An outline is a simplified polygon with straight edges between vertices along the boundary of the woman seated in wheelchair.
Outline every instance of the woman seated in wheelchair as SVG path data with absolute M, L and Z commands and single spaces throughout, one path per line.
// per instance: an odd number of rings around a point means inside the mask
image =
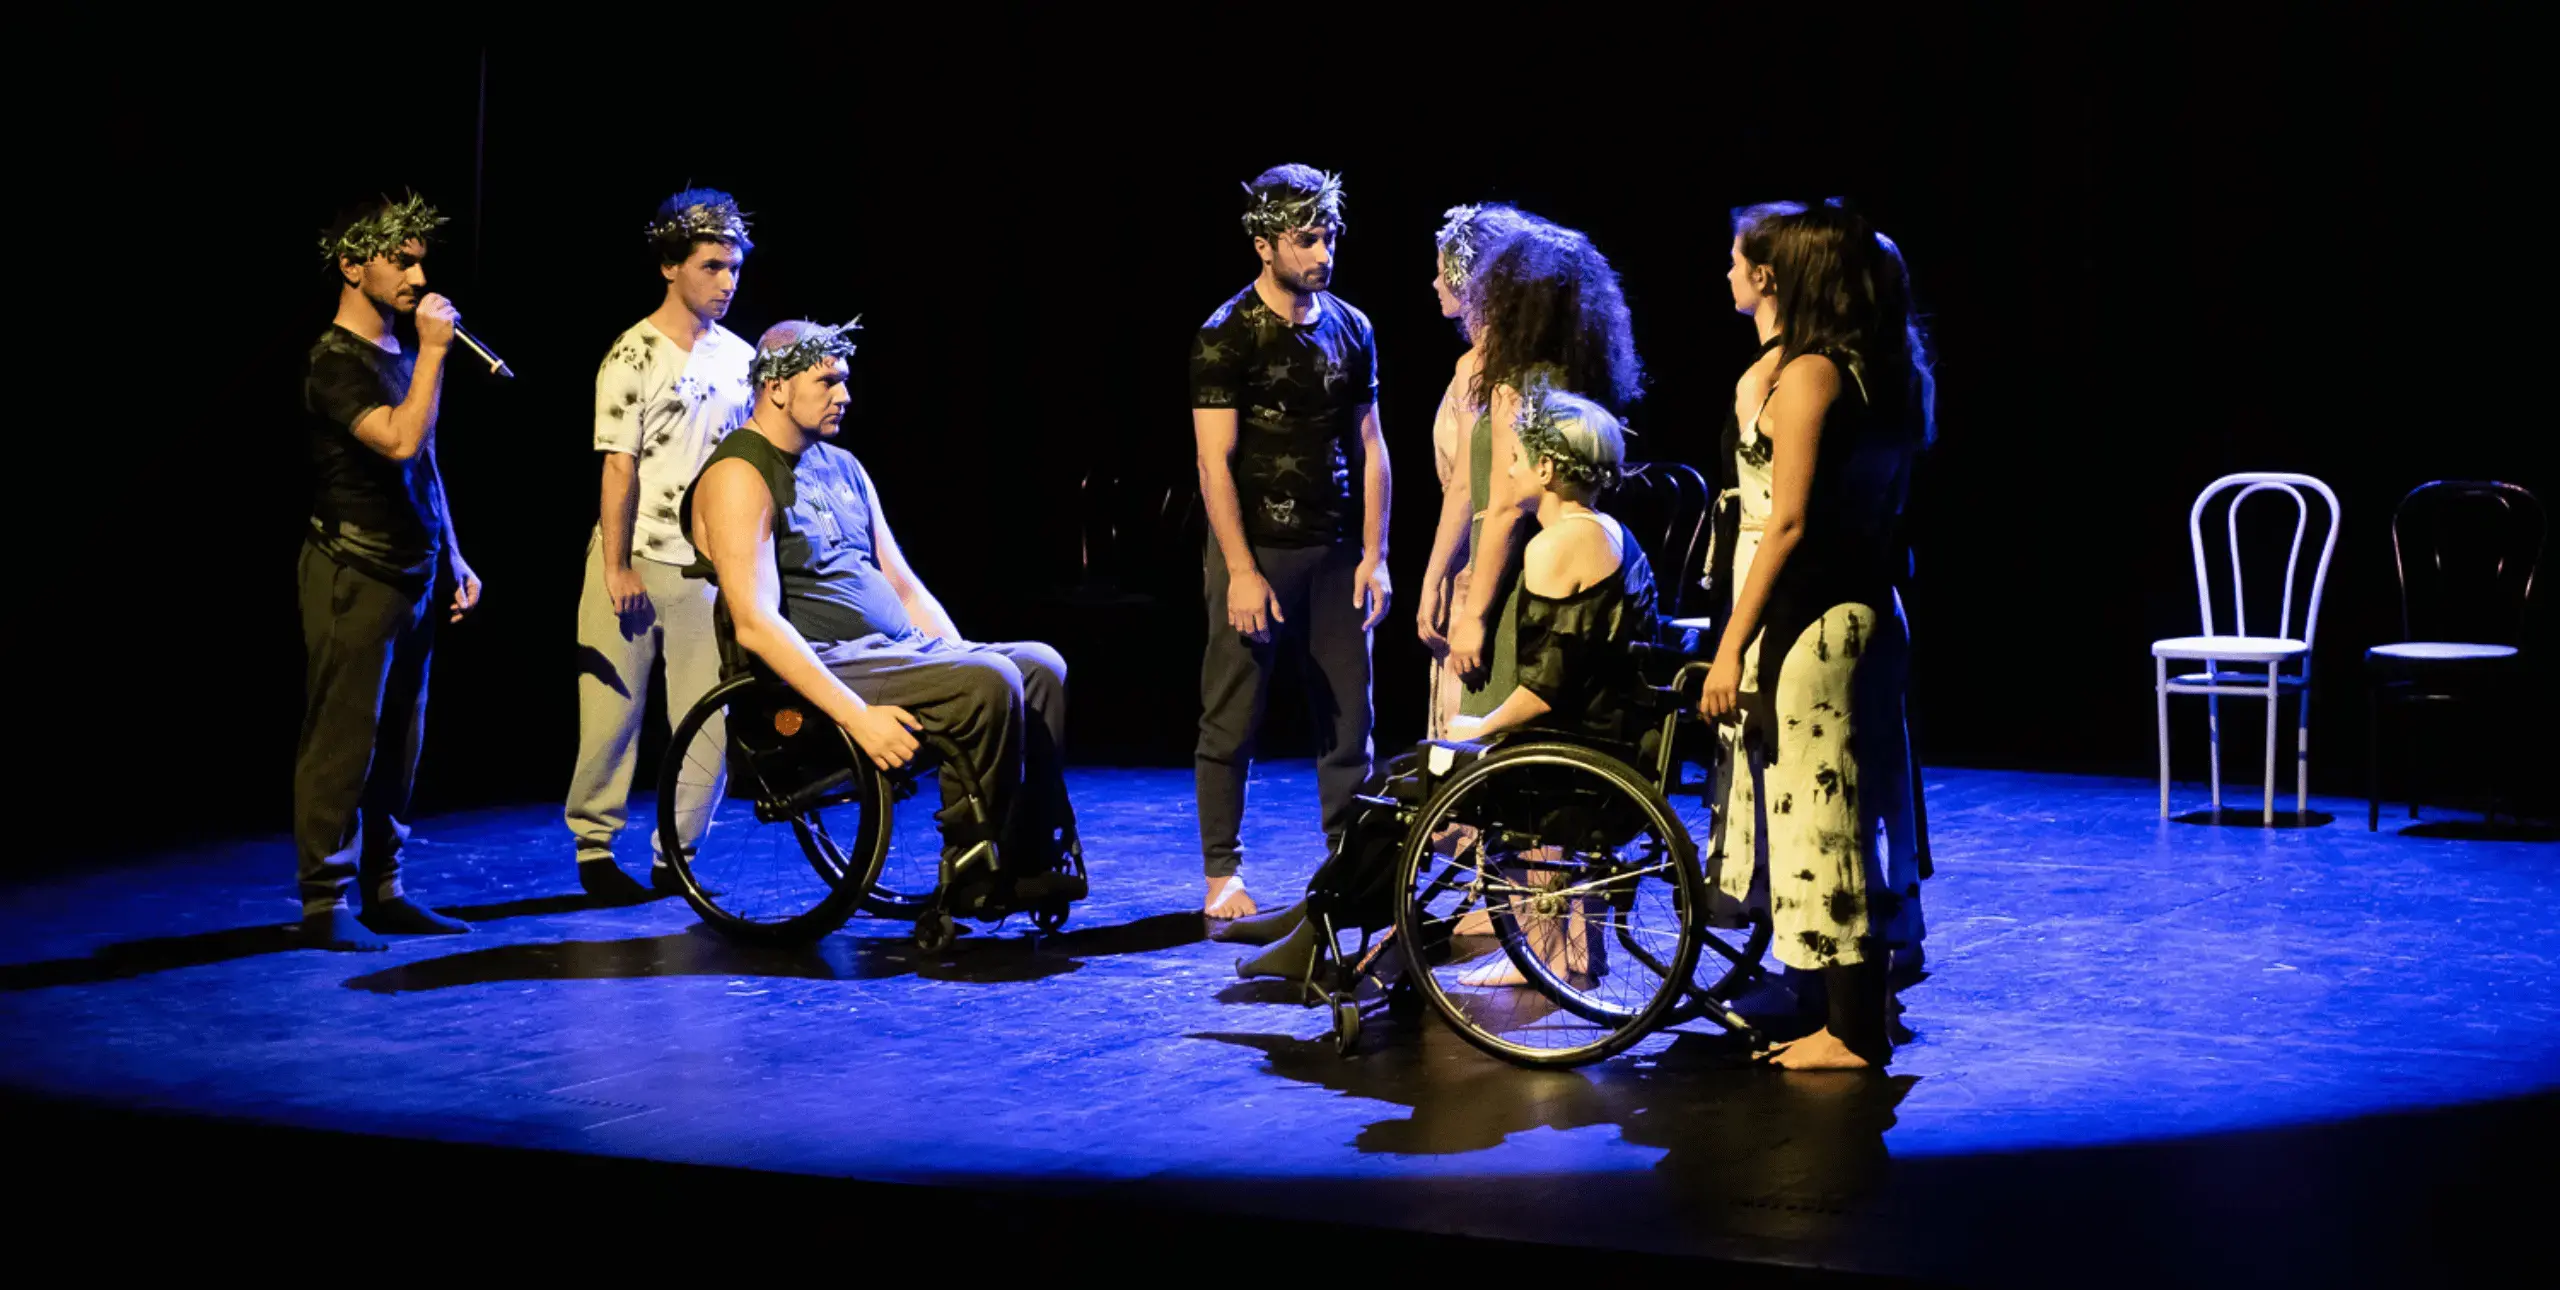
M 1540 530 L 1525 547 L 1517 641 L 1518 687 L 1493 713 L 1453 719 L 1451 738 L 1481 743 L 1526 731 L 1551 732 L 1637 758 L 1637 746 L 1659 719 L 1634 654 L 1637 642 L 1650 642 L 1656 631 L 1656 588 L 1646 555 L 1618 521 L 1595 507 L 1625 461 L 1624 430 L 1599 404 L 1569 392 L 1535 386 L 1523 396 L 1510 472 L 1516 483 L 1534 484 Z M 1306 921 L 1307 901 L 1282 911 L 1229 925 L 1218 939 L 1254 943 L 1282 942 L 1238 967 L 1245 975 L 1301 977 L 1318 953 L 1318 931 Z M 1578 976 L 1606 971 L 1604 944 L 1573 901 L 1566 914 L 1521 917 L 1538 957 Z M 1339 873 L 1344 860 L 1362 871 L 1381 868 L 1403 837 L 1394 812 L 1372 810 L 1355 823 L 1317 881 L 1360 889 L 1385 884 L 1384 875 Z M 1426 743 L 1388 760 L 1366 789 L 1373 798 L 1424 775 L 1434 744 Z M 1462 980 L 1470 986 L 1521 985 L 1525 980 L 1507 957 L 1496 953 Z M 1539 871 L 1522 875 L 1526 886 L 1542 885 Z

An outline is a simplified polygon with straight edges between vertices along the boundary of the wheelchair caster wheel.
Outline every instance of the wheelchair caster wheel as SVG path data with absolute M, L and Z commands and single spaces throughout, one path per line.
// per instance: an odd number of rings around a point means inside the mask
M 928 954 L 935 954 L 949 948 L 957 938 L 955 922 L 948 913 L 938 911 L 921 917 L 916 923 L 914 938 L 917 949 Z
M 1346 999 L 1334 1002 L 1332 1011 L 1335 1048 L 1338 1056 L 1348 1056 L 1356 1047 L 1362 1030 L 1362 1016 L 1356 1001 Z
M 1031 919 L 1036 929 L 1043 933 L 1055 933 L 1068 921 L 1071 911 L 1071 903 L 1063 900 L 1045 901 L 1031 912 Z

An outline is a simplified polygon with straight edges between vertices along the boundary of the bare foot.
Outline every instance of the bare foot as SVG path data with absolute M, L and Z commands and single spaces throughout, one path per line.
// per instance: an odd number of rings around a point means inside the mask
M 1872 1064 L 1851 1050 L 1825 1028 L 1774 1051 L 1770 1057 L 1769 1064 L 1788 1070 L 1855 1070 L 1870 1069 Z
M 1258 912 L 1258 908 L 1239 875 L 1207 878 L 1204 913 L 1207 917 L 1228 920 L 1252 916 Z
M 1507 953 L 1497 953 L 1485 963 L 1464 973 L 1458 978 L 1461 985 L 1473 988 L 1514 987 L 1526 985 L 1527 981 L 1514 964 Z

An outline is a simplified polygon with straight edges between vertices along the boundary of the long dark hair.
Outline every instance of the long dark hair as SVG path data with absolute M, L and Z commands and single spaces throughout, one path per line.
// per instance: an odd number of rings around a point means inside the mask
M 1569 228 L 1543 223 L 1529 226 L 1479 254 L 1477 269 L 1463 292 L 1467 313 L 1479 329 L 1480 366 L 1471 398 L 1478 407 L 1489 406 L 1490 392 L 1499 384 L 1525 390 L 1530 369 L 1543 366 L 1560 369 L 1553 379 L 1557 387 L 1583 395 L 1620 414 L 1641 397 L 1643 372 L 1632 338 L 1631 323 L 1616 271 L 1585 235 Z
M 1896 243 L 1836 197 L 1816 206 L 1784 201 L 1734 210 L 1733 225 L 1745 261 L 1770 268 L 1778 308 L 1782 366 L 1800 355 L 1840 348 L 1857 355 L 1864 370 L 1867 395 L 1880 414 L 1907 427 L 1924 444 L 1934 441 L 1934 380 L 1926 337 L 1915 312 L 1907 267 Z

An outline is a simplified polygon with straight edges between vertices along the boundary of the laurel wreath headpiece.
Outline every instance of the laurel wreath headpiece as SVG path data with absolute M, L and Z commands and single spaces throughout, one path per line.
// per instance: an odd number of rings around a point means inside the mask
M 1256 191 L 1249 183 L 1244 186 L 1253 203 L 1242 218 L 1243 228 L 1250 236 L 1276 241 L 1280 235 L 1302 228 L 1324 224 L 1338 233 L 1343 229 L 1344 192 L 1340 175 L 1325 171 L 1314 193 L 1292 194 L 1277 190 Z
M 666 219 L 655 221 L 648 227 L 647 236 L 655 243 L 702 237 L 715 238 L 743 246 L 750 245 L 748 216 L 737 205 L 734 199 L 688 205 Z
M 1597 433 L 1585 427 L 1582 437 L 1590 447 L 1579 446 L 1564 427 L 1564 419 L 1558 415 L 1557 389 L 1540 380 L 1522 395 L 1520 416 L 1514 430 L 1524 455 L 1532 463 L 1543 459 L 1554 463 L 1557 478 L 1588 487 L 1603 488 L 1618 481 L 1624 473 L 1620 465 L 1593 460 L 1592 451 L 1598 447 Z
M 1453 291 L 1462 290 L 1467 283 L 1480 248 L 1475 245 L 1472 223 L 1481 210 L 1480 206 L 1469 204 L 1449 208 L 1445 213 L 1446 223 L 1435 233 L 1435 244 L 1439 252 L 1443 278 Z
M 759 351 L 751 369 L 751 378 L 759 386 L 769 382 L 787 380 L 832 358 L 850 360 L 857 349 L 851 333 L 860 330 L 860 315 L 844 324 L 833 327 L 811 324 L 816 328 L 794 343 L 776 349 Z
M 437 227 L 449 221 L 413 192 L 397 203 L 385 198 L 381 209 L 354 222 L 334 237 L 324 233 L 318 245 L 332 264 L 342 259 L 365 263 L 376 257 L 395 254 L 411 240 L 427 241 Z

